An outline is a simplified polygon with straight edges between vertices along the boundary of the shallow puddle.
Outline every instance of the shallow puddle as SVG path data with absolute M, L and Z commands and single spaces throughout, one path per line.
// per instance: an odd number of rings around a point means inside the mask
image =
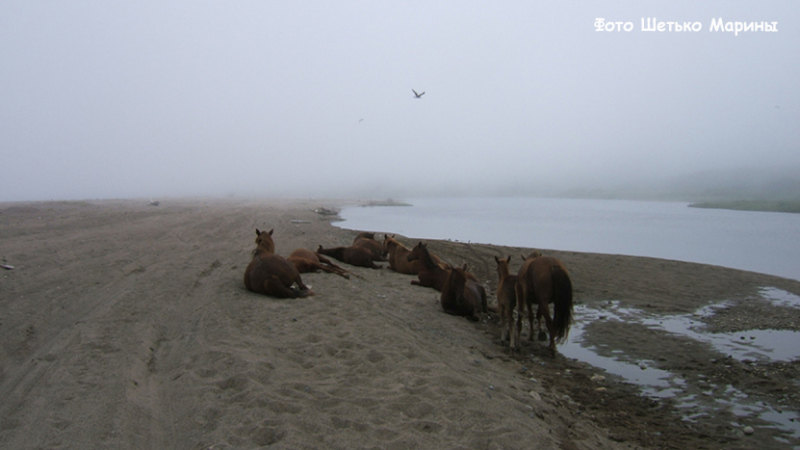
M 772 287 L 765 287 L 761 289 L 761 297 L 778 306 L 791 307 L 800 309 L 800 296 L 794 294 L 783 290 Z
M 750 399 L 748 395 L 730 386 L 716 386 L 702 379 L 694 382 L 703 384 L 687 390 L 690 382 L 671 372 L 657 368 L 655 362 L 646 360 L 634 360 L 626 355 L 623 349 L 612 352 L 611 356 L 601 355 L 595 346 L 583 346 L 585 326 L 597 320 L 616 321 L 622 324 L 638 324 L 710 345 L 722 354 L 740 361 L 757 361 L 762 362 L 791 361 L 800 358 L 800 332 L 787 330 L 751 330 L 728 333 L 712 333 L 705 331 L 706 326 L 701 319 L 713 315 L 716 310 L 728 306 L 724 303 L 707 306 L 691 314 L 662 316 L 652 314 L 633 308 L 622 307 L 618 302 L 609 302 L 604 308 L 595 308 L 579 305 L 575 307 L 575 318 L 568 342 L 558 348 L 564 356 L 588 363 L 641 388 L 643 394 L 652 398 L 670 398 L 677 402 L 678 408 L 685 411 L 684 420 L 697 421 L 718 411 L 727 410 L 735 417 L 745 419 L 748 425 L 759 428 L 753 418 L 765 424 L 763 428 L 776 428 L 788 433 L 793 439 L 800 439 L 800 414 L 796 411 L 780 411 L 768 404 Z M 768 287 L 761 290 L 761 297 L 777 306 L 800 308 L 800 296 L 774 288 Z M 734 427 L 745 425 L 733 422 Z M 701 394 L 690 394 L 690 390 Z
M 579 304 L 575 309 L 575 319 L 568 342 L 559 347 L 559 352 L 565 356 L 585 362 L 602 369 L 611 374 L 619 376 L 628 382 L 642 387 L 644 393 L 650 397 L 661 398 L 674 396 L 681 391 L 686 382 L 668 371 L 666 371 L 652 367 L 652 361 L 641 361 L 637 363 L 623 361 L 624 355 L 622 351 L 617 351 L 618 357 L 610 357 L 599 354 L 594 346 L 583 347 L 584 325 L 596 320 L 614 320 L 623 321 L 622 317 L 609 310 L 589 308 Z

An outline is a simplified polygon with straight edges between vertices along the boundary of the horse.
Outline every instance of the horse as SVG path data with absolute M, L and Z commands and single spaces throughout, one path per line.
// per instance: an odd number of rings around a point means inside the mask
M 542 308 L 537 308 L 536 317 L 536 321 L 537 327 L 539 331 L 537 337 L 539 341 L 543 341 L 547 340 L 547 334 L 542 328 L 542 324 L 543 312 Z M 528 259 L 538 257 L 543 255 L 542 251 L 534 250 L 527 256 L 521 254 L 520 257 L 523 263 Z M 530 332 L 533 333 L 533 320 L 529 315 L 529 322 Z M 524 302 L 521 307 L 524 308 Z
M 482 286 L 470 277 L 467 272 L 467 267 L 465 263 L 462 268 L 454 267 L 447 270 L 447 277 L 443 286 L 440 297 L 441 306 L 446 313 L 454 315 L 465 316 L 470 320 L 475 321 L 479 320 L 479 313 L 487 313 L 486 293 Z
M 325 249 L 320 244 L 316 253 L 323 255 L 330 256 L 342 262 L 355 266 L 377 269 L 382 268 L 373 262 L 373 257 L 370 251 L 362 247 L 338 247 Z
M 522 323 L 522 317 L 524 313 L 524 302 L 517 302 L 516 289 L 517 275 L 510 275 L 509 268 L 511 257 L 503 258 L 499 258 L 495 256 L 499 280 L 497 290 L 497 296 L 499 313 L 501 320 L 501 341 L 509 340 L 509 345 L 512 350 L 516 350 L 519 346 Z M 517 309 L 517 316 L 516 327 L 514 327 L 513 313 L 515 308 Z
M 388 253 L 388 260 L 390 269 L 402 274 L 417 275 L 424 268 L 422 262 L 414 260 L 409 261 L 408 257 L 411 251 L 392 236 L 385 235 L 383 246 L 384 251 Z
M 373 261 L 386 261 L 383 245 L 375 239 L 374 233 L 368 232 L 360 232 L 354 239 L 351 247 L 360 247 L 369 251 L 372 257 Z
M 315 294 L 303 282 L 295 266 L 282 257 L 274 253 L 275 246 L 271 238 L 273 231 L 265 232 L 256 229 L 257 236 L 256 241 L 257 247 L 253 252 L 253 256 L 245 271 L 244 278 L 245 287 L 250 291 L 279 298 L 294 298 L 310 296 Z M 297 288 L 293 287 L 296 283 Z
M 299 273 L 303 273 L 316 272 L 321 270 L 329 273 L 333 273 L 348 279 L 350 278 L 346 270 L 334 264 L 326 258 L 310 250 L 303 248 L 298 248 L 293 251 L 287 259 L 291 263 L 295 266 Z
M 552 356 L 556 354 L 556 342 L 561 343 L 567 338 L 573 314 L 572 284 L 566 269 L 560 261 L 554 257 L 533 255 L 533 257 L 526 259 L 518 273 L 516 288 L 516 295 L 519 302 L 525 302 L 528 312 L 528 318 L 531 325 L 529 340 L 533 340 L 533 304 L 537 304 L 537 315 L 541 313 L 544 317 L 549 335 L 549 346 Z M 551 318 L 549 307 L 550 302 L 554 304 L 553 318 Z
M 447 273 L 446 269 L 450 267 L 443 263 L 435 256 L 431 254 L 424 243 L 420 242 L 410 251 L 407 257 L 408 262 L 421 261 L 422 268 L 418 274 L 418 280 L 412 280 L 410 284 L 426 287 L 431 287 L 441 292 L 447 277 Z

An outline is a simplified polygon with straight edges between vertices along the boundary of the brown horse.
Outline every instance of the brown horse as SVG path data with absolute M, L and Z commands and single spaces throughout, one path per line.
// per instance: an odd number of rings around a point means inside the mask
M 509 340 L 509 345 L 512 350 L 518 349 L 519 347 L 522 322 L 525 306 L 524 302 L 517 302 L 516 289 L 517 279 L 517 275 L 510 275 L 509 268 L 511 256 L 502 259 L 495 256 L 499 280 L 497 290 L 497 296 L 499 312 L 501 319 L 501 341 Z M 516 326 L 514 326 L 514 314 L 513 314 L 515 307 L 517 310 L 517 317 Z
M 550 339 L 549 348 L 554 356 L 556 351 L 556 342 L 562 343 L 567 337 L 572 319 L 573 302 L 572 295 L 572 285 L 567 270 L 559 260 L 553 257 L 535 256 L 526 259 L 519 271 L 516 287 L 516 295 L 519 302 L 524 301 L 528 310 L 528 316 L 531 326 L 529 339 L 533 341 L 533 305 L 537 304 L 537 316 L 540 312 L 544 316 Z M 550 302 L 554 304 L 554 313 L 551 319 L 549 307 Z
M 345 278 L 350 279 L 346 270 L 334 264 L 326 258 L 310 250 L 303 248 L 298 248 L 291 253 L 287 260 L 295 266 L 299 273 L 305 273 L 323 271 L 336 274 Z
M 487 312 L 487 303 L 485 290 L 475 281 L 468 276 L 466 263 L 462 268 L 453 267 L 447 270 L 447 277 L 442 289 L 440 299 L 443 310 L 448 314 L 464 316 L 471 320 L 475 321 L 479 320 L 479 314 Z
M 342 262 L 355 266 L 377 269 L 382 268 L 373 262 L 372 252 L 362 247 L 338 247 L 325 249 L 320 245 L 317 251 L 318 254 L 330 256 Z
M 543 312 L 542 308 L 537 308 L 536 315 L 536 321 L 537 327 L 539 331 L 537 337 L 539 341 L 543 341 L 547 340 L 547 334 L 542 328 L 542 324 Z M 543 255 L 542 251 L 534 250 L 526 257 L 525 255 L 520 255 L 521 259 L 523 263 L 528 259 L 538 257 Z M 533 321 L 532 316 L 529 316 L 529 321 L 530 333 L 533 333 Z M 520 307 L 524 309 L 524 301 Z
M 421 261 L 422 268 L 418 274 L 418 280 L 412 280 L 410 284 L 426 287 L 431 287 L 441 292 L 447 277 L 447 270 L 449 266 L 443 263 L 435 256 L 431 254 L 424 243 L 420 242 L 410 251 L 407 257 L 408 262 Z
M 253 253 L 253 258 L 246 268 L 244 276 L 244 283 L 247 289 L 254 292 L 279 298 L 295 298 L 315 295 L 302 281 L 297 269 L 284 258 L 274 253 L 274 243 L 271 237 L 273 230 L 263 232 L 256 229 L 257 236 L 256 241 L 257 247 Z M 292 286 L 296 284 L 297 288 Z
M 369 251 L 372 257 L 373 261 L 386 261 L 383 245 L 375 239 L 374 233 L 368 232 L 360 232 L 354 239 L 352 247 L 358 247 L 363 248 Z
M 392 236 L 386 234 L 383 244 L 384 251 L 388 253 L 388 260 L 390 269 L 402 274 L 417 275 L 424 268 L 422 262 L 417 260 L 409 261 L 408 256 L 412 251 L 406 247 Z

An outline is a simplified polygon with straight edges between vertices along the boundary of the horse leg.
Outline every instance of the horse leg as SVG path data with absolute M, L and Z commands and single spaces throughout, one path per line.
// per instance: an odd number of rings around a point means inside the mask
M 283 281 L 277 276 L 271 275 L 264 280 L 263 284 L 264 292 L 268 295 L 274 296 L 278 298 L 296 298 L 300 296 L 300 294 L 297 290 L 285 285 Z
M 328 273 L 332 273 L 343 277 L 349 279 L 349 275 L 346 274 L 344 270 L 336 266 L 329 266 L 322 263 L 314 263 L 315 269 L 321 270 Z
M 526 302 L 529 327 L 530 331 L 529 332 L 529 341 L 533 341 L 534 339 L 534 319 L 533 306 L 532 302 L 528 301 Z
M 542 309 L 541 305 L 538 306 L 536 315 L 537 325 L 539 330 L 538 335 L 538 340 L 543 341 L 547 340 L 547 336 L 544 331 L 542 327 L 542 317 L 545 313 Z M 549 308 L 545 307 L 545 310 L 549 316 Z
M 327 272 L 336 274 L 341 276 L 349 280 L 349 276 L 346 270 L 343 268 L 334 264 L 328 259 L 321 255 L 317 254 L 317 258 L 320 260 L 321 268 Z
M 544 316 L 547 329 L 550 336 L 549 343 L 549 347 L 551 354 L 551 356 L 555 356 L 556 352 L 556 346 L 555 341 L 556 331 L 554 322 L 551 317 L 549 313 L 549 309 L 544 309 Z
M 517 329 L 519 330 L 517 333 L 518 343 L 522 336 L 522 317 L 525 313 L 525 308 L 528 307 L 528 320 L 533 328 L 533 319 L 531 315 L 530 308 L 531 304 L 528 291 L 525 285 L 525 278 L 520 277 L 514 285 L 514 291 L 517 295 Z M 531 335 L 530 339 L 533 340 L 533 329 L 531 329 Z
M 499 314 L 501 321 L 501 343 L 506 341 L 506 339 L 510 339 L 509 331 L 508 311 L 507 313 L 508 306 L 506 301 L 502 299 L 498 299 Z
M 506 325 L 504 328 L 508 336 L 508 345 L 512 352 L 516 350 L 519 346 L 519 327 L 522 323 L 519 318 L 519 313 L 517 316 L 516 325 L 514 322 L 514 310 L 517 306 L 517 302 L 509 300 L 506 304 L 505 317 Z
M 298 291 L 296 296 L 303 297 L 314 295 L 314 292 L 307 286 L 303 283 L 301 277 L 298 272 L 295 277 L 289 285 L 289 289 L 291 289 L 291 283 L 296 283 L 299 289 L 299 293 Z
M 515 346 L 519 349 L 521 338 L 521 332 L 523 324 L 523 317 L 525 310 L 525 304 L 518 300 L 517 303 L 517 310 L 516 329 L 514 330 L 515 336 Z

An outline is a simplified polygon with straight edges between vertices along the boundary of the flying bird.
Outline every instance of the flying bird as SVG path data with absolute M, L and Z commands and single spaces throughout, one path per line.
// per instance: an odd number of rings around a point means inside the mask
M 424 91 L 420 93 L 419 93 L 413 89 L 412 90 L 412 91 L 417 99 L 421 98 L 425 93 Z

